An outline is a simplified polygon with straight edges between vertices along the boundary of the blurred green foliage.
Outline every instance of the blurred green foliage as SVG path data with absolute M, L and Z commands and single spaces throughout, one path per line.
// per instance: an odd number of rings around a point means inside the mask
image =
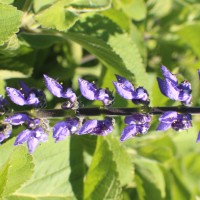
M 61 101 L 54 98 L 45 88 L 43 80 L 43 74 L 47 74 L 69 87 L 73 87 L 76 93 L 80 94 L 77 82 L 78 77 L 86 78 L 91 81 L 96 81 L 99 86 L 106 87 L 115 90 L 111 82 L 115 79 L 114 74 L 119 74 L 133 81 L 136 86 L 143 86 L 150 92 L 151 106 L 165 106 L 178 105 L 178 103 L 169 100 L 161 94 L 157 85 L 156 76 L 161 76 L 160 65 L 164 63 L 181 80 L 186 79 L 191 82 L 193 91 L 193 106 L 200 106 L 200 85 L 197 73 L 200 63 L 200 42 L 199 38 L 200 24 L 200 2 L 196 0 L 73 0 L 0 0 L 0 93 L 5 94 L 4 86 L 17 87 L 19 78 L 24 80 L 30 86 L 44 89 L 48 99 L 47 108 L 57 108 Z M 86 136 L 73 136 L 55 144 L 50 137 L 48 142 L 41 145 L 33 155 L 28 155 L 26 147 L 13 147 L 14 137 L 6 141 L 0 146 L 1 157 L 0 162 L 0 199 L 4 200 L 84 200 L 113 200 L 117 199 L 132 200 L 200 200 L 200 144 L 195 143 L 199 127 L 200 116 L 193 116 L 193 128 L 180 133 L 170 130 L 165 133 L 158 133 L 154 131 L 158 122 L 154 116 L 152 127 L 147 135 L 135 138 L 120 144 L 118 140 L 124 125 L 121 118 L 116 118 L 115 129 L 111 135 L 106 137 Z M 115 94 L 116 98 L 113 107 L 130 107 L 134 105 Z M 91 103 L 80 97 L 80 105 L 87 106 Z M 14 136 L 18 133 L 19 129 L 14 129 Z M 17 106 L 12 106 L 16 109 L 21 109 Z

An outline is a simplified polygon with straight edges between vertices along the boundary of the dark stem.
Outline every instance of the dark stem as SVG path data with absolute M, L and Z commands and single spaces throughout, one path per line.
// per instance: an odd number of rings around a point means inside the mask
M 65 117 L 86 116 L 98 116 L 102 115 L 109 116 L 126 116 L 131 115 L 135 113 L 145 113 L 153 115 L 159 115 L 167 111 L 175 111 L 179 113 L 189 113 L 194 115 L 195 114 L 200 114 L 200 107 L 147 107 L 127 108 L 103 108 L 96 107 L 92 108 L 80 108 L 75 110 L 71 109 L 70 110 L 56 109 L 46 109 L 37 110 L 25 111 L 22 113 L 26 113 L 34 117 L 39 118 L 56 118 Z M 10 114 L 11 115 L 13 113 L 7 113 L 8 115 Z M 16 112 L 14 113 L 18 113 L 20 112 Z

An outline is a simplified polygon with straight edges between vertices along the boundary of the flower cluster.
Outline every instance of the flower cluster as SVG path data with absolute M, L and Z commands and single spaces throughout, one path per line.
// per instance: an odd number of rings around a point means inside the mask
M 49 122 L 45 117 L 41 118 L 33 116 L 27 113 L 8 113 L 8 101 L 0 95 L 0 115 L 7 114 L 0 126 L 0 144 L 11 135 L 12 130 L 12 126 L 24 125 L 26 127 L 16 138 L 14 145 L 20 145 L 26 142 L 30 153 L 33 153 L 39 143 L 47 141 L 50 130 Z M 53 136 L 56 142 L 63 140 L 68 136 L 75 134 L 80 135 L 87 134 L 104 136 L 112 132 L 115 124 L 113 118 L 107 117 L 103 120 L 90 119 L 88 120 L 77 117 L 69 117 L 62 121 L 57 122 L 52 128 Z M 161 68 L 163 79 L 157 78 L 158 83 L 161 93 L 163 94 L 172 100 L 179 101 L 185 106 L 191 105 L 192 94 L 191 96 L 191 84 L 185 80 L 180 83 L 178 83 L 177 77 L 168 70 L 165 66 L 161 66 Z M 42 90 L 34 88 L 29 88 L 24 82 L 20 81 L 20 90 L 6 86 L 6 91 L 12 102 L 20 106 L 29 105 L 27 106 L 32 106 L 36 109 L 42 109 L 46 104 L 46 97 Z M 136 105 L 141 104 L 147 108 L 150 103 L 149 95 L 146 89 L 142 87 L 134 87 L 130 81 L 123 77 L 116 75 L 117 81 L 113 81 L 113 84 L 118 94 L 123 98 L 131 101 Z M 124 122 L 127 125 L 122 132 L 120 140 L 122 142 L 132 137 L 143 134 L 146 134 L 149 130 L 152 118 L 149 113 L 139 113 L 139 112 L 125 117 Z M 185 130 L 189 129 L 192 125 L 192 118 L 190 113 L 180 113 L 168 110 L 159 117 L 160 122 L 157 128 L 157 131 L 164 131 L 169 129 L 170 127 L 176 131 Z M 61 106 L 62 109 L 78 109 L 78 99 L 74 91 L 70 88 L 64 88 L 62 83 L 44 74 L 45 85 L 51 94 L 58 98 L 62 98 L 66 100 Z M 107 88 L 98 88 L 95 83 L 91 83 L 86 80 L 79 78 L 78 81 L 79 86 L 82 96 L 89 100 L 96 100 L 101 101 L 106 109 L 111 106 L 114 100 L 112 92 Z M 198 143 L 200 140 L 200 131 L 197 138 Z M 198 70 L 199 80 L 200 78 L 200 70 Z

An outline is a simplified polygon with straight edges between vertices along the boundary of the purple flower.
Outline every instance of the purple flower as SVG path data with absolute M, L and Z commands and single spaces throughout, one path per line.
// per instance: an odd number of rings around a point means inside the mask
M 47 132 L 46 134 L 43 128 L 41 127 L 37 127 L 36 129 L 32 130 L 26 129 L 19 134 L 16 139 L 14 144 L 15 146 L 20 145 L 26 142 L 27 142 L 27 144 L 29 151 L 31 154 L 33 153 L 40 142 L 46 142 L 48 137 L 48 136 Z
M 85 122 L 81 128 L 78 133 L 80 135 L 85 134 L 89 134 L 94 135 L 92 134 L 98 135 L 105 136 L 109 133 L 112 132 L 114 124 L 114 120 L 111 118 L 107 118 L 104 120 L 89 120 Z
M 42 90 L 40 90 L 33 88 L 29 88 L 24 82 L 20 81 L 20 90 L 14 89 L 16 88 L 6 87 L 6 91 L 11 100 L 12 101 L 16 104 L 21 106 L 26 105 L 32 105 L 36 107 L 43 107 L 46 101 L 46 98 Z
M 199 79 L 200 81 L 200 69 L 198 69 L 198 73 Z
M 9 124 L 1 124 L 0 127 L 0 145 L 1 143 L 1 142 L 10 137 L 10 136 L 12 132 L 12 126 Z
M 143 134 L 147 133 L 147 132 L 150 127 L 151 118 L 150 115 L 148 115 L 136 113 L 131 116 L 129 116 L 125 117 L 124 122 L 129 125 L 123 130 L 121 135 L 120 140 L 122 142 L 130 138 L 131 137 L 135 137 L 139 132 L 139 134 Z
M 68 89 L 64 90 L 63 86 L 55 80 L 51 78 L 46 75 L 43 75 L 44 77 L 45 82 L 46 86 L 51 93 L 55 96 L 59 98 L 65 98 L 70 100 L 71 101 L 66 104 L 65 103 L 65 108 L 70 108 L 74 106 L 74 103 L 77 99 L 76 95 L 72 90 L 71 88 L 66 88 Z
M 181 101 L 183 104 L 187 105 L 191 103 L 191 99 L 192 97 L 191 92 L 192 92 L 191 88 L 191 84 L 187 81 L 185 80 L 179 84 L 178 83 L 176 76 L 169 71 L 165 66 L 161 66 L 162 73 L 164 78 L 164 80 L 163 80 L 158 77 L 157 79 L 160 90 L 163 94 L 173 100 Z
M 198 142 L 196 143 L 200 142 L 200 131 L 199 131 L 196 142 Z
M 190 128 L 192 125 L 191 121 L 192 119 L 191 114 L 178 114 L 177 112 L 173 111 L 167 111 L 159 117 L 160 124 L 158 126 L 156 130 L 159 131 L 163 131 L 167 130 L 171 127 L 176 131 L 182 130 L 186 130 Z
M 78 132 L 79 128 L 79 120 L 77 119 L 66 119 L 65 121 L 61 121 L 55 124 L 53 128 L 53 139 L 54 137 L 56 142 L 66 139 L 65 138 L 65 137 L 70 136 L 70 135 L 75 133 Z
M 116 74 L 117 82 L 113 82 L 114 85 L 118 94 L 122 97 L 129 100 L 133 100 L 131 101 L 136 104 L 141 104 L 148 105 L 149 103 L 149 96 L 147 91 L 143 87 L 139 87 L 135 89 L 132 84 L 131 82 L 130 82 L 126 79 Z
M 11 116 L 6 117 L 4 121 L 5 122 L 6 122 L 12 125 L 21 125 L 25 123 L 26 122 L 30 121 L 32 119 L 26 114 L 19 113 L 15 114 Z
M 103 102 L 104 104 L 104 105 L 108 106 L 112 104 L 114 99 L 112 94 L 108 89 L 98 88 L 97 89 L 96 85 L 85 80 L 79 78 L 79 80 L 78 80 L 81 93 L 84 97 L 90 100 L 99 100 Z

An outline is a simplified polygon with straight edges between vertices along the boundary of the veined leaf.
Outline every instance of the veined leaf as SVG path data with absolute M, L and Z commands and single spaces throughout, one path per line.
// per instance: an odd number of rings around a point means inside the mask
M 22 14 L 23 14 L 22 12 L 18 10 L 14 7 L 10 5 L 2 4 L 0 2 L 0 28 L 1 26 L 0 33 L 0 45 L 1 45 L 6 41 L 13 35 L 17 32 L 18 32 L 19 28 L 21 24 Z
M 71 141 L 69 137 L 65 140 L 55 144 L 53 140 L 49 138 L 50 140 L 37 148 L 33 155 L 35 166 L 35 171 L 33 175 L 30 180 L 23 185 L 23 187 L 18 190 L 13 194 L 11 199 L 42 199 L 69 200 L 73 200 L 77 199 L 75 195 L 82 195 L 81 192 L 83 189 L 81 182 L 83 183 L 83 170 L 82 153 L 81 144 L 78 139 L 74 138 Z M 76 148 L 78 145 L 79 149 Z
M 98 200 L 112 199 L 113 200 L 119 199 L 121 195 L 121 191 L 120 184 L 118 179 L 118 175 L 116 167 L 116 164 L 113 160 L 113 154 L 109 147 L 109 145 L 107 141 L 103 138 L 99 137 L 97 142 L 97 146 L 94 154 L 93 159 L 87 174 L 84 186 L 84 198 L 85 200 L 89 200 L 93 199 Z
M 18 147 L 12 153 L 6 163 L 1 167 L 0 172 L 0 178 L 1 176 L 0 183 L 0 195 L 1 197 L 5 197 L 10 195 L 14 192 L 21 187 L 21 185 L 28 181 L 33 173 L 34 164 L 33 164 L 31 155 L 27 153 L 27 150 L 23 147 Z
M 67 31 L 70 27 L 74 25 L 74 24 L 79 18 L 78 14 L 75 13 L 68 10 L 66 10 L 64 1 L 59 1 L 59 2 L 54 4 L 50 7 L 46 9 L 40 13 L 36 16 L 36 20 L 44 27 L 47 28 L 51 28 L 56 29 L 60 31 Z

